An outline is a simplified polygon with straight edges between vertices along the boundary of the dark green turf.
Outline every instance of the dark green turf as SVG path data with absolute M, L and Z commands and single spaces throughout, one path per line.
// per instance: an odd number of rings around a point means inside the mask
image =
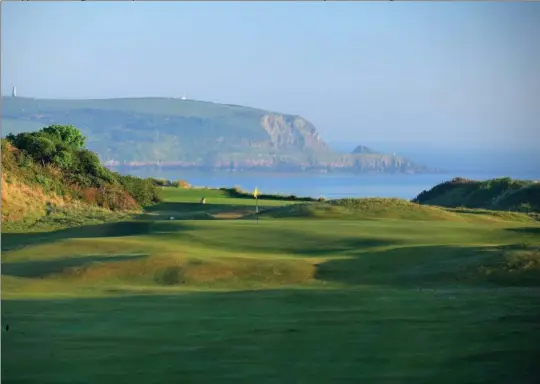
M 4 311 L 11 330 L 3 333 L 2 378 L 5 383 L 111 383 L 130 382 L 145 383 L 239 381 L 244 382 L 329 382 L 353 381 L 369 383 L 534 383 L 537 377 L 540 300 L 538 290 L 436 290 L 352 289 L 348 290 L 290 290 L 226 293 L 195 293 L 163 296 L 153 295 L 92 299 L 17 301 L 4 301 Z

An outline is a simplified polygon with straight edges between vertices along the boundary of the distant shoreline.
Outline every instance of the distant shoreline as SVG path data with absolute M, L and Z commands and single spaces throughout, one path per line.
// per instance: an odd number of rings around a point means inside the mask
M 105 165 L 106 168 L 114 171 L 127 172 L 136 170 L 151 171 L 184 171 L 211 173 L 232 173 L 236 174 L 249 173 L 264 173 L 280 175 L 296 175 L 301 174 L 322 175 L 326 174 L 341 175 L 437 175 L 452 174 L 452 172 L 443 170 L 409 171 L 402 172 L 394 170 L 386 171 L 378 171 L 370 170 L 368 171 L 350 170 L 339 168 L 334 169 L 322 168 L 274 167 L 257 167 L 233 169 L 227 167 L 219 168 L 200 166 L 156 165 L 158 164 L 146 165 L 138 165 Z

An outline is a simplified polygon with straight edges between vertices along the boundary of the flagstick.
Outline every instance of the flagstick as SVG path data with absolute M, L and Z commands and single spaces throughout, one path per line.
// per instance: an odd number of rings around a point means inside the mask
M 257 187 L 256 187 L 253 192 L 253 196 L 255 197 L 256 201 L 256 219 L 258 225 L 259 219 L 259 214 L 258 199 L 259 191 Z
M 258 198 L 256 195 L 255 199 L 256 197 L 256 219 L 258 225 L 259 219 L 259 211 L 258 202 Z

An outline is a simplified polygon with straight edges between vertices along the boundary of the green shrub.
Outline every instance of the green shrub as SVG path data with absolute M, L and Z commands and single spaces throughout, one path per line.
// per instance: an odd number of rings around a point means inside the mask
M 102 166 L 100 162 L 99 157 L 93 152 L 89 150 L 81 150 L 77 152 L 78 166 L 80 171 L 89 175 L 94 176 L 99 176 Z
M 86 139 L 78 129 L 73 126 L 69 125 L 52 125 L 42 129 L 41 132 L 45 133 L 68 145 L 72 146 L 75 148 L 82 148 L 85 144 Z
M 145 179 L 132 176 L 126 175 L 128 176 L 119 176 L 119 181 L 120 183 L 140 205 L 144 206 L 152 204 L 161 201 L 161 198 L 158 190 L 153 182 L 151 178 Z
M 53 164 L 54 164 L 63 169 L 68 169 L 72 168 L 73 164 L 73 158 L 71 152 L 63 150 L 59 151 L 57 151 L 55 155 L 53 157 Z

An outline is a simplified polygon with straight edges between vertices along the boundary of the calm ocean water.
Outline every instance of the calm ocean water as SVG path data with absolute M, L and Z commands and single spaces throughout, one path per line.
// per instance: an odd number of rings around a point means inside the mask
M 493 174 L 436 174 L 406 175 L 372 174 L 368 175 L 318 174 L 283 174 L 251 173 L 247 172 L 237 173 L 221 172 L 167 171 L 147 173 L 148 171 L 135 171 L 129 173 L 137 176 L 163 178 L 170 180 L 184 179 L 194 186 L 207 187 L 228 187 L 237 186 L 243 189 L 250 191 L 257 187 L 263 193 L 293 194 L 299 196 L 323 197 L 330 198 L 355 197 L 392 197 L 408 199 L 415 198 L 422 190 L 427 190 L 440 183 L 458 176 L 476 180 L 482 180 L 507 176 L 520 179 L 540 180 L 540 173 L 523 175 Z

